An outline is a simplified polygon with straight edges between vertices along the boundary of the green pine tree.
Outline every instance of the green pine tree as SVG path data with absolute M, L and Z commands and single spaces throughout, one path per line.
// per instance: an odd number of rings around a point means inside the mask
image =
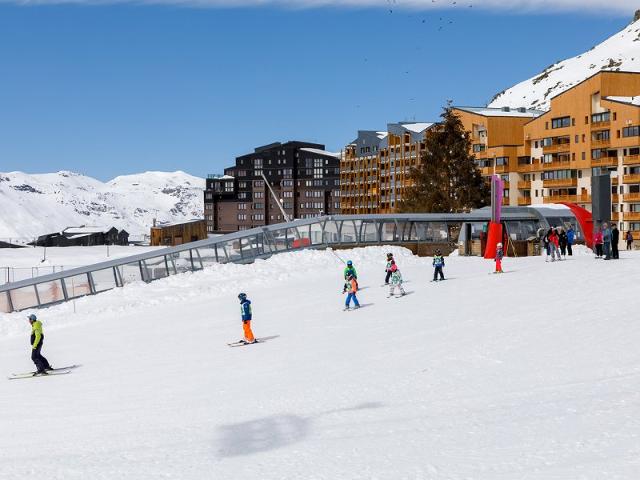
M 413 169 L 411 176 L 414 185 L 407 189 L 404 200 L 399 206 L 399 211 L 407 213 L 413 212 L 430 213 L 450 213 L 463 212 L 482 207 L 490 204 L 490 187 L 477 168 L 474 155 L 470 153 L 471 149 L 470 135 L 464 129 L 461 121 L 448 103 L 441 115 L 442 122 L 427 132 L 421 165 Z

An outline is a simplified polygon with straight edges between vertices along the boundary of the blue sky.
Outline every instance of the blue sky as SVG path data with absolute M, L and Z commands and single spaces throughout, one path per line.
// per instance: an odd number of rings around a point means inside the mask
M 484 9 L 463 0 L 445 9 L 404 8 L 391 0 L 376 8 L 376 0 L 349 0 L 374 6 L 324 6 L 316 8 L 296 8 L 267 0 L 266 5 L 241 7 L 140 4 L 48 4 L 23 6 L 0 1 L 0 171 L 20 170 L 32 173 L 72 170 L 105 180 L 118 175 L 149 170 L 183 170 L 198 176 L 221 172 L 234 158 L 268 142 L 296 139 L 325 143 L 330 150 L 338 150 L 355 137 L 357 129 L 380 129 L 392 121 L 436 119 L 447 99 L 466 105 L 484 104 L 497 92 L 536 73 L 553 62 L 580 53 L 621 29 L 631 18 L 634 7 L 609 11 L 608 16 L 589 10 L 574 11 L 573 0 L 566 0 L 566 10 L 525 9 L 530 0 L 515 0 L 519 9 Z

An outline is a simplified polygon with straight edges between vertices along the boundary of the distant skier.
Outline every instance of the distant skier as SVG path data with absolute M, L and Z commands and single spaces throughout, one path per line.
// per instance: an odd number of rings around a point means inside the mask
M 53 369 L 46 358 L 41 353 L 44 340 L 44 334 L 42 328 L 42 323 L 37 319 L 36 315 L 32 314 L 27 317 L 32 327 L 32 331 L 30 339 L 32 349 L 31 358 L 37 369 L 36 374 L 42 375 L 46 375 L 48 371 Z
M 603 235 L 602 231 L 598 228 L 595 232 L 593 236 L 593 240 L 595 248 L 595 252 L 596 258 L 601 258 L 603 254 Z
M 558 230 L 558 239 L 559 243 L 560 253 L 562 257 L 566 257 L 568 242 L 568 236 L 566 232 L 565 232 L 563 228 L 559 227 Z
M 392 274 L 392 272 L 391 268 L 395 265 L 395 261 L 392 253 L 387 253 L 387 261 L 385 270 L 386 274 L 385 281 L 385 285 L 388 285 Z
M 248 344 L 251 343 L 257 343 L 252 331 L 251 326 L 252 316 L 252 312 L 251 301 L 247 297 L 246 293 L 241 293 L 237 296 L 240 301 L 241 309 L 241 317 L 243 325 L 244 338 L 239 342 Z
M 631 231 L 629 230 L 626 235 L 626 250 L 632 250 L 633 242 L 633 235 Z
M 445 280 L 443 272 L 443 268 L 445 265 L 444 257 L 441 255 L 441 251 L 438 249 L 435 253 L 432 264 L 434 269 L 433 281 L 438 281 L 438 275 L 440 280 Z
M 400 292 L 400 296 L 404 296 L 406 293 L 402 286 L 403 281 L 402 276 L 399 270 L 394 263 L 391 268 L 390 288 L 389 297 L 395 296 L 394 295 L 396 287 L 398 287 Z
M 357 282 L 355 278 L 352 274 L 348 274 L 344 286 L 342 294 L 347 293 L 347 296 L 345 302 L 345 310 L 349 310 L 351 301 L 352 299 L 354 303 L 354 309 L 360 308 L 360 305 L 356 295 L 358 290 L 358 286 Z
M 496 268 L 495 273 L 503 273 L 502 267 L 501 263 L 503 258 L 503 247 L 502 243 L 497 243 L 496 247 L 496 251 L 495 258 Z
M 575 232 L 572 225 L 570 225 L 568 230 L 567 233 L 567 245 L 568 255 L 572 257 L 572 245 L 574 244 L 575 240 Z
M 347 276 L 351 275 L 355 281 L 357 286 L 357 281 L 358 275 L 357 277 L 357 272 L 351 260 L 347 260 L 346 266 L 343 273 L 345 281 L 349 277 Z

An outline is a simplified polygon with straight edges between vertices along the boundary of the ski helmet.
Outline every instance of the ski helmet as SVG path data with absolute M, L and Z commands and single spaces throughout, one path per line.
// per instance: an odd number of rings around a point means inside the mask
M 32 314 L 28 316 L 28 320 L 31 322 L 33 322 L 37 320 L 37 318 L 35 314 Z
M 350 260 L 348 260 L 346 264 L 349 268 L 350 267 L 353 265 L 353 262 Z
M 240 293 L 238 296 L 239 300 L 242 301 L 246 300 L 247 296 L 246 293 Z
M 440 249 L 436 249 L 435 253 L 437 254 L 435 255 L 441 255 L 441 251 Z
M 393 253 L 389 252 L 388 254 L 387 252 L 387 257 L 389 258 L 393 257 Z

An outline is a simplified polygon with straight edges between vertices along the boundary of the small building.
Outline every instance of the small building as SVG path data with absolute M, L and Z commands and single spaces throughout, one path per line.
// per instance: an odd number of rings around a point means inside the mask
M 82 226 L 80 227 L 67 227 L 61 232 L 52 233 L 39 236 L 35 243 L 36 246 L 53 247 L 80 246 L 113 245 L 128 245 L 128 241 L 129 233 L 124 230 L 119 230 L 114 227 L 92 227 Z
M 151 239 L 151 246 L 175 246 L 195 241 L 206 239 L 207 235 L 206 221 L 203 219 L 197 219 L 188 222 L 156 226 L 152 227 L 150 235 Z

